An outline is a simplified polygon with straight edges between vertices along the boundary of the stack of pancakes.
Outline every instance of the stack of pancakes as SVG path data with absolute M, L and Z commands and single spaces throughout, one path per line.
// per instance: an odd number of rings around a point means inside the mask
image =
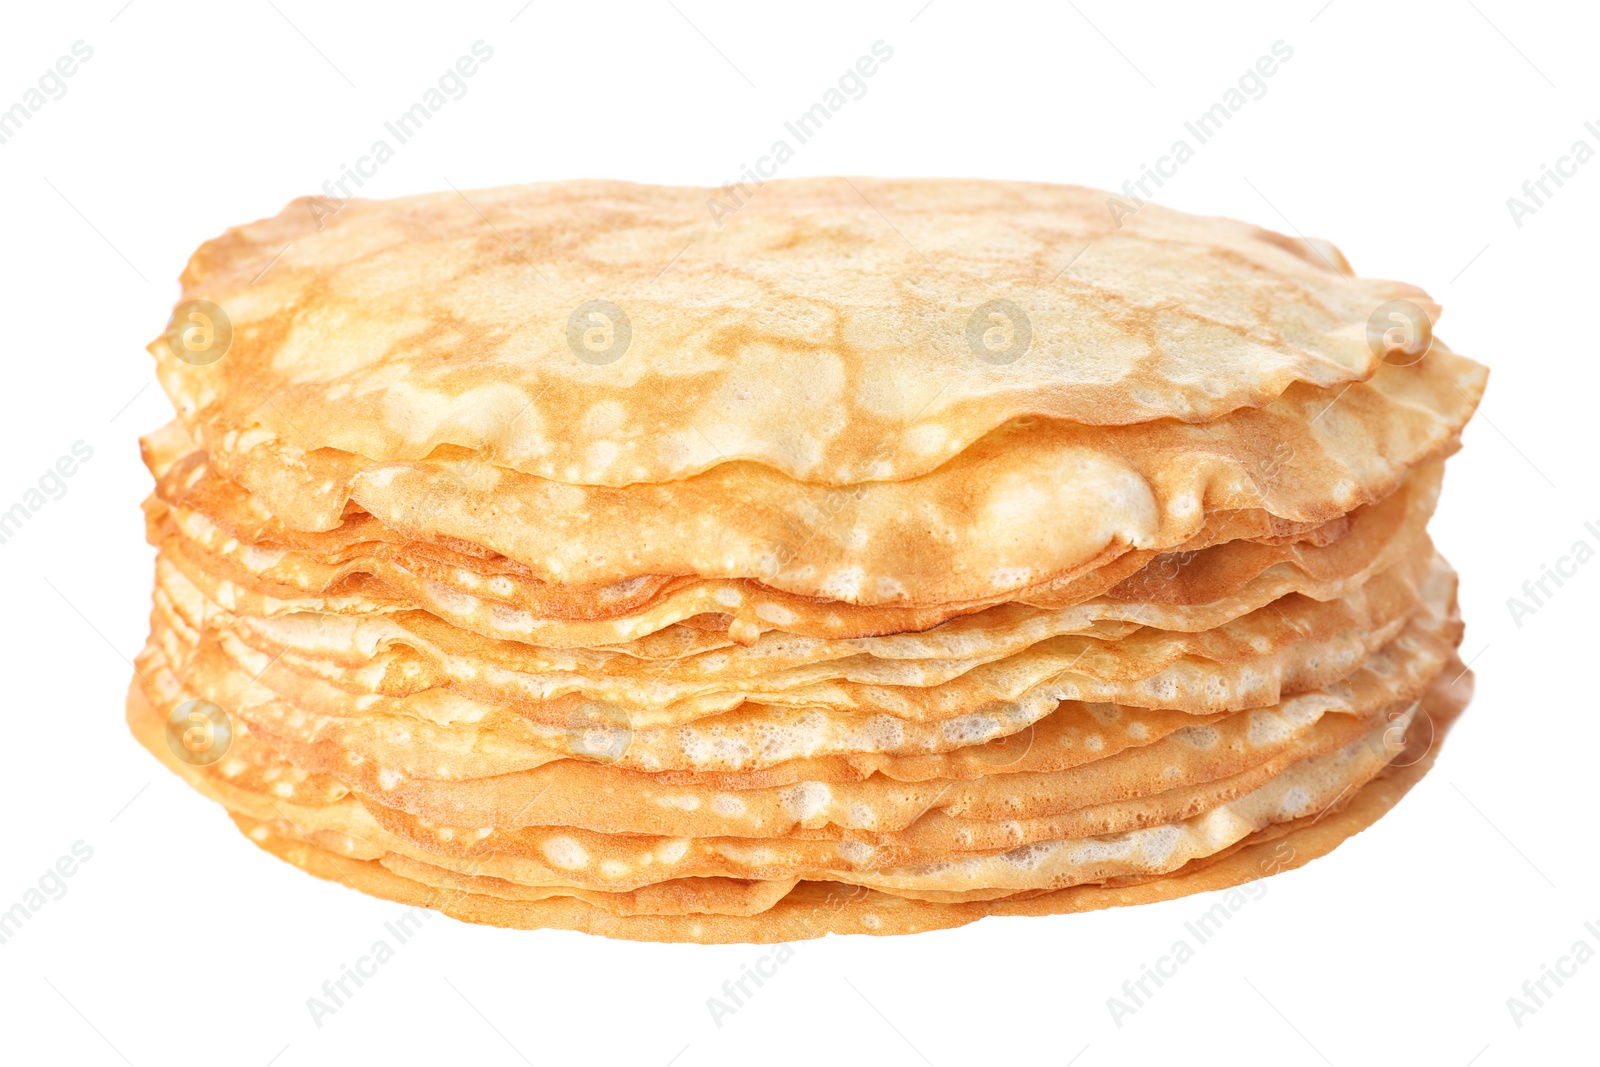
M 227 811 L 252 842 L 314 874 L 472 921 L 656 940 L 779 942 L 833 932 L 894 933 L 1156 900 L 1237 883 L 1306 862 L 1372 823 L 1423 773 L 1467 694 L 1453 573 L 1428 540 L 1443 467 L 1481 394 L 1486 372 L 1430 336 L 1437 308 L 1415 287 L 1356 277 L 1333 246 L 1147 206 L 1124 218 L 1091 189 L 1011 183 L 835 180 L 769 182 L 713 228 L 700 190 L 585 181 L 374 202 L 303 201 L 202 245 L 188 265 L 174 325 L 150 348 L 179 418 L 142 442 L 157 487 L 145 510 L 157 558 L 152 630 L 129 695 L 128 722 L 143 745 Z

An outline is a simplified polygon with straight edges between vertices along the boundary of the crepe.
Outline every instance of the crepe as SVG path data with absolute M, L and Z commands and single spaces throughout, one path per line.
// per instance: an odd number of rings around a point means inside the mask
M 1035 420 L 995 430 L 934 471 L 902 482 L 868 481 L 846 488 L 793 481 L 770 467 L 726 463 L 686 479 L 618 488 L 574 486 L 478 461 L 464 467 L 446 460 L 382 463 L 329 448 L 306 451 L 264 430 L 231 432 L 206 447 L 211 466 L 246 489 L 283 522 L 311 531 L 338 527 L 352 503 L 410 540 L 422 534 L 470 544 L 524 565 L 537 580 L 582 588 L 667 576 L 757 580 L 778 591 L 850 604 L 913 606 L 1026 599 L 1048 583 L 1068 581 L 1131 550 L 1168 551 L 1185 547 L 1214 511 L 1255 510 L 1291 522 L 1323 522 L 1390 495 L 1411 468 L 1450 455 L 1483 387 L 1483 369 L 1440 345 L 1425 361 L 1408 367 L 1384 364 L 1374 377 L 1335 394 L 1296 386 L 1264 408 L 1240 410 L 1199 428 L 1171 420 L 1109 429 Z M 768 621 L 784 626 L 783 604 Z M 743 606 L 737 592 L 724 607 Z
M 347 205 L 320 221 L 303 201 L 204 244 L 189 263 L 172 323 L 150 349 L 176 417 L 140 442 L 155 487 L 143 509 L 156 566 L 149 635 L 127 696 L 127 724 L 145 749 L 227 813 L 255 844 L 321 877 L 477 922 L 667 941 L 779 941 L 837 933 L 895 933 L 1170 898 L 1288 869 L 1368 825 L 1423 773 L 1468 692 L 1454 574 L 1428 536 L 1444 474 L 1485 386 L 1486 371 L 1432 335 L 1439 308 L 1412 286 L 1357 277 L 1333 246 L 1152 207 L 1112 227 L 1092 190 L 1020 183 L 811 179 L 770 183 L 723 228 L 701 222 L 704 191 L 582 181 Z M 1416 326 L 1404 360 L 1371 324 L 1392 312 Z
M 916 895 L 810 880 L 752 880 L 711 877 L 671 879 L 651 884 L 642 902 L 635 891 L 607 892 L 552 885 L 534 886 L 488 872 L 517 873 L 470 847 L 458 871 L 407 856 L 405 843 L 390 839 L 402 852 L 377 850 L 342 832 L 313 830 L 305 837 L 276 804 L 262 817 L 234 811 L 235 823 L 259 845 L 309 871 L 386 897 L 441 910 L 460 918 L 506 926 L 565 927 L 645 940 L 777 942 L 838 932 L 893 934 L 963 924 L 990 914 L 1044 914 L 1158 900 L 1231 885 L 1291 869 L 1326 852 L 1385 812 L 1432 766 L 1438 744 L 1470 694 L 1471 674 L 1457 664 L 1427 692 L 1417 711 L 1430 725 L 1398 741 L 1367 741 L 1335 761 L 1347 770 L 1354 761 L 1363 767 L 1319 808 L 1296 816 L 1307 800 L 1300 797 L 1257 828 L 1212 853 L 1161 873 L 1134 874 L 1052 890 L 1026 890 L 983 901 L 930 901 Z M 677 907 L 648 906 L 650 892 L 677 897 Z M 1388 765 L 1373 777 L 1362 778 L 1378 754 L 1388 755 Z M 1285 837 L 1289 846 L 1264 851 L 1259 846 Z M 1113 840 L 1110 852 L 1127 852 L 1128 841 Z M 381 840 L 384 830 L 374 825 L 366 832 Z M 644 920 L 618 924 L 619 916 Z M 1213 877 L 1193 877 L 1215 867 Z M 673 921 L 693 914 L 697 921 Z
M 1031 415 L 1082 425 L 1117 425 L 1173 418 L 1201 422 L 1274 399 L 1297 381 L 1327 389 L 1371 377 L 1381 362 L 1366 342 L 1365 321 L 1386 300 L 1413 300 L 1436 319 L 1437 307 L 1414 286 L 1356 278 L 1307 243 L 1229 220 L 1196 218 L 1153 205 L 1113 227 L 1095 190 L 1025 183 L 804 179 L 768 182 L 732 225 L 713 229 L 703 207 L 711 191 L 590 181 L 429 195 L 382 203 L 351 200 L 325 221 L 304 201 L 201 246 L 183 274 L 183 300 L 206 298 L 232 310 L 234 357 L 197 367 L 153 345 L 164 387 L 205 442 L 257 423 L 306 449 L 333 448 L 383 461 L 423 459 L 445 445 L 480 453 L 494 465 L 572 484 L 609 485 L 677 480 L 727 462 L 752 461 L 802 481 L 845 484 L 925 475 L 1010 419 Z M 967 336 L 972 326 L 1031 336 L 1027 351 L 1006 364 L 976 356 Z M 567 342 L 573 325 L 602 334 L 604 355 Z M 996 325 L 987 309 L 1003 299 L 1027 317 Z M 600 298 L 623 313 L 599 319 L 573 313 Z M 1067 275 L 1061 269 L 1088 242 L 1095 250 Z M 624 353 L 607 360 L 625 329 Z M 820 417 L 793 420 L 796 405 Z

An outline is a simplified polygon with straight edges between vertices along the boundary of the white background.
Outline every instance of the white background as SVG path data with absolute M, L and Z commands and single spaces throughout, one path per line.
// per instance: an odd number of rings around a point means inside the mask
M 1600 951 L 1600 866 L 1594 847 L 1597 560 L 1517 626 L 1506 601 L 1581 538 L 1600 548 L 1595 458 L 1598 159 L 1516 226 L 1505 201 L 1581 137 L 1600 150 L 1596 17 L 1587 4 L 1345 1 L 1231 5 L 967 2 L 779 5 L 680 0 L 611 5 L 515 1 L 429 5 L 104 0 L 95 4 L 12 5 L 0 41 L 0 108 L 12 104 L 79 39 L 94 55 L 0 152 L 6 357 L 0 511 L 81 439 L 94 455 L 0 552 L 7 691 L 0 910 L 18 901 L 78 840 L 94 855 L 0 952 L 0 1057 L 11 1063 L 139 1064 L 526 1063 L 1041 1063 L 1503 1064 L 1593 1062 L 1600 960 L 1588 963 L 1518 1028 L 1505 1001 L 1581 938 Z M 1428 779 L 1374 828 L 1306 868 L 1277 877 L 1138 1012 L 1115 1026 L 1105 1001 L 1178 939 L 1207 898 L 1078 916 L 1000 920 L 907 938 L 804 942 L 747 1005 L 715 1026 L 705 1001 L 768 949 L 631 944 L 563 932 L 508 932 L 434 918 L 337 1014 L 314 1026 L 305 1000 L 380 937 L 400 908 L 311 878 L 257 851 L 223 815 L 139 750 L 121 723 L 124 686 L 145 633 L 150 562 L 137 504 L 148 488 L 135 440 L 170 417 L 142 346 L 164 327 L 182 264 L 198 242 L 321 188 L 480 38 L 495 54 L 454 100 L 368 184 L 371 196 L 585 176 L 712 185 L 731 179 L 879 39 L 895 54 L 784 174 L 973 175 L 1121 187 L 1279 39 L 1294 49 L 1267 87 L 1158 194 L 1160 203 L 1335 240 L 1360 272 L 1421 284 L 1445 306 L 1440 336 L 1494 368 L 1486 401 L 1449 473 L 1434 536 L 1459 569 L 1479 694 Z

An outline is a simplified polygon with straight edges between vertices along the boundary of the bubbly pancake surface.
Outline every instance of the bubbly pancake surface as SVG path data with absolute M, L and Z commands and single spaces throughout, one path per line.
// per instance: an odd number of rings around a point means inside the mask
M 1298 381 L 1324 389 L 1371 377 L 1380 363 L 1358 326 L 1383 302 L 1406 298 L 1437 314 L 1426 294 L 1405 284 L 1353 277 L 1336 253 L 1232 220 L 1198 218 L 1152 205 L 1114 228 L 1102 192 L 1067 186 L 998 182 L 807 179 L 769 182 L 729 226 L 710 226 L 703 206 L 711 190 L 578 181 L 345 204 L 329 219 L 307 200 L 201 246 L 183 274 L 184 298 L 205 297 L 233 310 L 238 359 L 198 369 L 157 349 L 163 385 L 214 436 L 258 423 L 310 449 L 330 447 L 382 461 L 425 458 L 446 444 L 484 455 L 498 466 L 580 485 L 663 482 L 743 459 L 804 481 L 846 484 L 924 475 L 1006 421 L 1031 414 L 1073 424 L 1116 425 L 1174 418 L 1197 423 L 1272 400 Z M 573 358 L 566 338 L 572 311 L 599 296 L 626 312 L 630 342 L 621 359 L 600 366 Z M 1031 345 L 1015 363 L 974 361 L 967 335 L 974 315 L 1001 299 L 1026 311 Z M 1095 252 L 1068 274 L 1060 268 L 1088 241 Z
M 1167 898 L 1258 877 L 1260 849 L 1282 839 L 1318 856 L 1372 821 L 1421 775 L 1468 692 L 1453 574 L 1427 536 L 1444 470 L 1485 387 L 1485 369 L 1430 337 L 1437 306 L 1413 286 L 1356 277 L 1332 246 L 1149 206 L 1117 228 L 1092 190 L 1021 183 L 810 179 L 769 183 L 725 228 L 706 231 L 701 190 L 583 181 L 349 204 L 327 219 L 304 201 L 201 246 L 183 275 L 184 299 L 222 310 L 232 339 L 218 360 L 181 359 L 175 330 L 150 346 L 178 418 L 141 442 L 155 488 L 144 508 L 157 568 L 150 633 L 127 698 L 133 734 L 265 849 L 320 876 L 476 921 L 655 940 L 776 941 L 835 932 L 892 933 Z M 1426 354 L 1406 359 L 1373 340 L 1372 317 L 1399 305 L 1421 316 Z M 990 338 L 1023 340 L 996 359 Z

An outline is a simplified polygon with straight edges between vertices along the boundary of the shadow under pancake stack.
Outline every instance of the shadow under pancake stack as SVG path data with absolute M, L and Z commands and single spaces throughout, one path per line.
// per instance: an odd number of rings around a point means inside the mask
M 145 748 L 226 810 L 250 841 L 314 875 L 470 921 L 659 941 L 776 942 L 839 933 L 888 934 L 1153 901 L 1237 884 L 1308 862 L 1374 822 L 1424 773 L 1469 693 L 1452 572 L 1428 539 L 1443 468 L 1481 395 L 1487 372 L 1431 336 L 1438 307 L 1413 286 L 1357 277 L 1333 246 L 1147 205 L 1120 216 L 1092 189 L 1019 183 L 808 179 L 769 183 L 714 224 L 702 190 L 582 181 L 376 201 L 305 201 L 204 244 L 189 262 L 171 327 L 150 348 L 178 418 L 142 441 L 156 488 L 144 509 L 157 554 L 153 622 L 128 698 L 128 723 Z

